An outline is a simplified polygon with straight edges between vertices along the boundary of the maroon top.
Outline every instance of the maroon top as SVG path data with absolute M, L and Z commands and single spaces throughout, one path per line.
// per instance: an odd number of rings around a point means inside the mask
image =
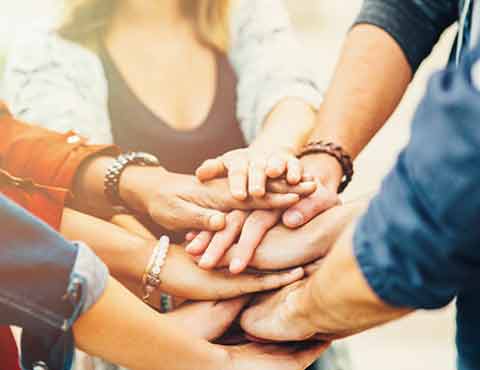
M 236 117 L 236 76 L 226 57 L 220 54 L 216 54 L 217 76 L 216 90 L 213 103 L 207 117 L 199 127 L 190 131 L 178 131 L 168 125 L 142 102 L 131 89 L 107 51 L 104 47 L 100 54 L 107 78 L 109 91 L 109 110 L 112 128 L 114 143 L 126 151 L 143 151 L 151 153 L 158 157 L 162 166 L 173 172 L 187 174 L 193 174 L 198 166 L 207 159 L 214 158 L 228 151 L 246 146 L 245 140 Z M 156 235 L 163 230 L 155 230 Z

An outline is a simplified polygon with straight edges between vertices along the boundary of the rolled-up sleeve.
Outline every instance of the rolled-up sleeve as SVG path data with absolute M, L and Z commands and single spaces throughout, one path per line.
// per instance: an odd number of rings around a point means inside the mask
M 374 199 L 356 229 L 354 240 L 355 255 L 363 273 L 372 288 L 382 300 L 394 306 L 431 309 L 444 306 L 461 291 L 478 283 L 480 276 L 480 249 L 478 245 L 480 238 L 480 142 L 480 94 L 472 79 L 472 71 L 479 71 L 480 51 L 476 50 L 466 57 L 459 69 L 450 69 L 437 73 L 430 81 L 427 92 L 415 116 L 411 141 L 401 154 L 395 166 L 384 182 L 380 192 Z
M 443 31 L 449 26 L 455 22 L 459 15 L 458 4 L 458 0 L 365 0 L 360 13 L 354 24 L 371 24 L 383 29 L 393 37 L 402 49 L 408 60 L 413 70 L 416 71 L 421 63 L 431 52 Z

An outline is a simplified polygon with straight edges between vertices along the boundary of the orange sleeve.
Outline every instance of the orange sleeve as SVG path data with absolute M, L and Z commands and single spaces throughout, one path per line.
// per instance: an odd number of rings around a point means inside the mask
M 85 139 L 80 137 L 73 132 L 62 134 L 58 133 L 17 121 L 11 115 L 5 105 L 0 104 L 0 167 L 17 177 L 28 178 L 41 185 L 58 187 L 70 189 L 77 170 L 86 159 L 94 155 L 103 154 L 115 155 L 119 154 L 119 149 L 111 145 L 87 145 Z

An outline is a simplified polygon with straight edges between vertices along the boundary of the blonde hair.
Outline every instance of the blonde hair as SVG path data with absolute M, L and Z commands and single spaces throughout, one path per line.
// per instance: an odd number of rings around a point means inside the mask
M 106 29 L 113 13 L 116 0 L 67 0 L 65 19 L 59 30 L 60 35 L 67 39 L 84 45 L 88 47 L 94 47 L 100 34 Z M 192 17 L 198 32 L 202 40 L 212 47 L 224 52 L 227 50 L 229 41 L 229 22 L 230 0 L 182 0 L 182 8 L 188 15 Z

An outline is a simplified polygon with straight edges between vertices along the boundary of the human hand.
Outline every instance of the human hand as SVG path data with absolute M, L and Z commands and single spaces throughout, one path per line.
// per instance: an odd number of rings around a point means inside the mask
M 362 212 L 367 204 L 367 199 L 363 199 L 336 206 L 319 215 L 301 228 L 294 230 L 288 228 L 283 225 L 277 225 L 269 230 L 256 248 L 248 266 L 260 270 L 268 270 L 272 271 L 306 265 L 327 255 L 334 243 L 351 220 Z M 240 245 L 235 245 L 228 250 L 223 258 L 217 263 L 217 267 L 229 267 L 236 255 L 236 249 L 242 249 Z M 269 225 L 266 219 L 259 220 L 259 230 L 267 229 Z
M 282 218 L 285 225 L 291 228 L 297 228 L 307 223 L 314 217 L 332 207 L 339 204 L 340 200 L 337 193 L 338 188 L 343 176 L 343 171 L 340 165 L 336 159 L 328 155 L 322 154 L 312 154 L 302 157 L 301 162 L 308 177 L 312 176 L 317 185 L 317 189 L 314 193 L 295 204 L 284 213 Z
M 247 295 L 236 299 L 217 302 L 188 302 L 183 304 L 171 312 L 164 315 L 175 322 L 177 326 L 189 332 L 192 336 L 211 341 L 215 340 L 222 336 L 230 327 L 240 312 L 250 299 Z
M 236 274 L 240 273 L 246 269 L 258 246 L 267 232 L 277 223 L 282 213 L 278 210 L 267 211 L 265 210 L 258 210 L 250 213 L 236 210 L 227 215 L 227 220 L 225 229 L 215 233 L 204 231 L 195 236 L 191 235 L 186 236 L 190 241 L 186 248 L 186 251 L 199 259 L 198 265 L 202 268 L 207 269 L 211 269 L 217 266 L 227 252 L 230 252 L 230 260 L 228 266 L 231 273 Z
M 291 185 L 296 185 L 301 182 L 303 174 L 303 169 L 299 161 L 292 150 L 287 148 L 276 148 L 270 149 L 260 145 L 251 145 L 249 148 L 239 149 L 228 152 L 223 155 L 216 158 L 207 160 L 197 169 L 196 174 L 197 178 L 203 182 L 216 178 L 228 176 L 230 191 L 234 198 L 240 200 L 244 200 L 250 195 L 256 197 L 263 197 L 266 193 L 267 189 L 266 185 L 268 179 L 275 179 L 284 175 L 287 182 Z
M 202 184 L 193 176 L 172 173 L 160 168 L 129 166 L 122 175 L 120 182 L 120 196 L 130 207 L 142 213 L 149 214 L 155 222 L 170 230 L 181 230 L 190 229 L 215 231 L 222 230 L 225 226 L 225 213 L 234 209 L 250 210 L 255 209 L 285 209 L 299 201 L 300 197 L 312 193 L 316 188 L 316 184 L 312 182 L 305 182 L 292 187 L 279 180 L 268 186 L 271 190 L 262 198 L 256 198 L 250 197 L 242 201 L 235 199 L 228 190 L 228 181 L 224 179 L 218 179 Z
M 274 342 L 301 341 L 312 339 L 318 331 L 310 314 L 313 307 L 310 298 L 307 293 L 307 280 L 302 280 L 286 287 L 279 291 L 259 296 L 252 306 L 242 314 L 240 323 L 245 332 L 253 337 Z
M 160 276 L 161 281 L 160 290 L 177 297 L 195 300 L 219 300 L 228 299 L 241 296 L 246 294 L 276 289 L 292 283 L 302 278 L 304 274 L 303 268 L 298 268 L 290 271 L 271 274 L 253 273 L 246 273 L 238 275 L 233 275 L 227 271 L 218 270 L 208 271 L 200 268 L 194 260 L 186 253 L 182 247 L 173 245 L 170 249 L 164 266 Z
M 293 344 L 278 346 L 272 345 L 252 344 L 254 343 L 244 345 L 225 347 L 228 353 L 227 362 L 223 367 L 219 367 L 218 370 L 249 370 L 253 369 L 260 370 L 304 370 L 320 357 L 323 352 L 329 347 L 330 343 L 321 343 L 306 343 L 291 345 Z

